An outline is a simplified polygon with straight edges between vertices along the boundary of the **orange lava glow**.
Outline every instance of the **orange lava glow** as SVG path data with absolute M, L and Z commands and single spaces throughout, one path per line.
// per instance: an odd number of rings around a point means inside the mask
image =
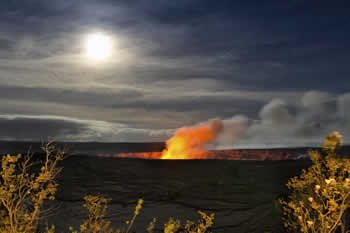
M 199 151 L 201 152 L 191 154 L 189 157 L 193 159 L 204 159 L 227 160 L 259 160 L 257 161 L 266 160 L 295 160 L 301 152 L 291 150 L 275 149 L 276 150 L 270 149 L 237 149 L 235 150 L 226 150 L 204 151 Z M 141 152 L 139 153 L 122 153 L 112 154 L 114 153 L 106 154 L 98 154 L 99 157 L 129 158 L 136 159 L 153 159 L 157 160 L 162 158 L 162 152 Z M 301 153 L 307 153 L 305 151 Z
M 204 150 L 203 152 L 203 147 L 209 143 L 214 142 L 218 134 L 222 131 L 223 127 L 221 121 L 217 120 L 212 120 L 210 122 L 193 127 L 185 127 L 180 129 L 175 132 L 174 136 L 169 139 L 166 143 L 167 148 L 162 152 L 161 159 L 203 159 L 208 158 Z

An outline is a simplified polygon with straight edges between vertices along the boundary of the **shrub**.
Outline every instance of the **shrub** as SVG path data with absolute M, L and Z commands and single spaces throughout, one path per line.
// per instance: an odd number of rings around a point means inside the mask
M 80 231 L 83 233 L 93 233 L 97 232 L 106 233 L 111 233 L 115 231 L 110 227 L 110 223 L 109 221 L 105 221 L 104 218 L 106 214 L 107 206 L 107 199 L 103 198 L 104 197 L 94 196 L 89 195 L 84 197 L 85 202 L 87 203 L 83 205 L 88 209 L 89 214 L 88 219 L 83 222 L 84 223 L 80 225 Z
M 37 231 L 40 216 L 50 210 L 42 210 L 43 202 L 48 199 L 53 200 L 58 185 L 55 179 L 62 168 L 57 168 L 57 162 L 63 160 L 65 154 L 64 150 L 58 150 L 50 142 L 41 147 L 45 153 L 45 158 L 43 162 L 37 164 L 41 166 L 39 172 L 35 173 L 32 168 L 35 164 L 32 160 L 32 154 L 28 154 L 22 158 L 21 154 L 13 156 L 7 155 L 2 157 L 2 169 L 0 173 L 0 232 L 18 233 L 23 232 L 29 233 Z
M 87 208 L 88 212 L 88 218 L 80 226 L 80 233 L 123 233 L 129 233 L 137 216 L 139 212 L 142 207 L 143 200 L 139 199 L 138 203 L 135 209 L 134 215 L 131 221 L 126 221 L 126 227 L 118 229 L 114 229 L 110 226 L 111 222 L 105 220 L 107 205 L 108 200 L 101 196 L 88 195 L 84 197 L 85 202 L 86 202 L 83 206 Z M 149 225 L 149 231 L 147 232 L 152 232 L 153 228 L 152 223 L 154 227 L 154 221 Z M 69 230 L 73 233 L 79 233 L 71 227 L 69 226 Z
M 130 233 L 136 218 L 139 214 L 142 207 L 143 201 L 142 199 L 139 199 L 132 218 L 130 221 L 126 221 L 126 226 L 116 229 L 110 227 L 111 222 L 104 220 L 106 215 L 107 205 L 108 200 L 101 196 L 95 196 L 89 195 L 84 198 L 86 202 L 84 205 L 88 210 L 88 219 L 81 224 L 79 233 L 125 233 Z M 175 220 L 171 218 L 169 220 L 164 226 L 164 233 L 206 233 L 209 227 L 212 226 L 214 218 L 214 213 L 209 216 L 206 213 L 199 211 L 199 213 L 203 218 L 196 224 L 191 221 L 187 221 L 186 225 L 182 226 L 181 225 L 179 220 Z M 147 233 L 152 233 L 155 227 L 156 220 L 154 217 L 147 228 Z M 77 233 L 79 232 L 70 227 L 69 230 L 73 233 Z
M 164 233 L 203 233 L 208 232 L 207 230 L 213 225 L 214 215 L 213 213 L 209 216 L 205 213 L 201 211 L 197 212 L 201 215 L 202 219 L 197 224 L 191 221 L 187 221 L 187 223 L 183 226 L 181 226 L 181 224 L 179 220 L 175 220 L 171 218 L 169 220 L 167 224 L 165 224 L 164 231 Z
M 309 154 L 313 164 L 309 169 L 303 170 L 301 175 L 290 179 L 287 185 L 291 192 L 289 196 L 289 201 L 281 200 L 284 212 L 284 226 L 291 232 L 317 233 L 350 232 L 349 223 L 349 218 L 348 214 L 350 205 L 350 159 L 337 157 L 337 153 L 341 144 L 341 134 L 334 132 L 327 136 L 323 146 L 322 151 L 310 151 Z

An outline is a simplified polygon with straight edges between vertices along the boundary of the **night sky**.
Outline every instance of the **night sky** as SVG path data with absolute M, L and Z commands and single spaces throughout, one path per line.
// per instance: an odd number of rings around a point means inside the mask
M 227 130 L 217 143 L 221 145 L 309 145 L 320 141 L 327 133 L 337 130 L 344 135 L 344 141 L 350 141 L 350 65 L 350 1 L 275 0 L 260 1 L 206 0 L 178 0 L 174 1 L 154 0 L 50 0 L 2 0 L 0 4 L 0 140 L 27 140 L 36 141 L 48 137 L 63 141 L 101 141 L 116 142 L 165 141 L 178 127 L 189 126 L 215 118 L 222 119 Z M 96 32 L 104 34 L 113 40 L 113 54 L 105 60 L 93 62 L 84 53 L 84 41 L 88 35 Z

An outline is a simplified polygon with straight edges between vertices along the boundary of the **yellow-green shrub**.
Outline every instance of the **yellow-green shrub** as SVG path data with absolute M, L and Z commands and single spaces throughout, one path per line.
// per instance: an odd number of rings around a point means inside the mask
M 213 224 L 214 218 L 214 214 L 208 215 L 205 213 L 201 211 L 197 212 L 201 215 L 202 219 L 199 220 L 198 224 L 195 223 L 191 221 L 187 221 L 187 222 L 183 227 L 181 224 L 179 220 L 175 220 L 171 218 L 169 220 L 167 224 L 165 224 L 164 231 L 164 233 L 204 233 L 208 232 L 208 228 L 210 228 Z
M 111 222 L 104 220 L 106 215 L 107 205 L 108 200 L 101 196 L 95 196 L 89 195 L 84 198 L 86 202 L 84 205 L 88 210 L 89 214 L 87 219 L 80 225 L 80 229 L 79 233 L 125 233 L 130 233 L 133 225 L 136 218 L 140 213 L 141 207 L 142 209 L 143 200 L 139 199 L 136 207 L 135 208 L 134 214 L 131 220 L 126 221 L 126 225 L 116 229 L 110 227 Z M 199 211 L 199 213 L 203 218 L 197 224 L 191 221 L 187 221 L 187 223 L 183 226 L 181 225 L 179 220 L 173 220 L 171 217 L 169 220 L 164 226 L 164 233 L 206 233 L 209 227 L 213 226 L 214 214 L 211 214 L 209 217 L 206 213 Z M 154 217 L 146 229 L 148 233 L 152 233 L 155 227 L 156 220 Z M 69 230 L 73 233 L 77 233 L 79 232 L 70 227 Z
M 101 197 L 88 195 L 88 196 L 83 197 L 86 202 L 87 203 L 83 205 L 88 209 L 89 214 L 88 219 L 83 222 L 80 226 L 80 232 L 83 233 L 92 233 L 96 232 L 107 233 L 111 233 L 115 231 L 111 228 L 110 227 L 110 223 L 109 221 L 105 221 L 104 218 L 106 214 L 107 206 L 107 199 Z
M 334 132 L 327 136 L 322 151 L 310 151 L 309 154 L 313 164 L 309 169 L 303 170 L 301 175 L 290 179 L 287 185 L 291 192 L 288 200 L 281 200 L 284 212 L 284 226 L 291 232 L 317 233 L 350 232 L 349 226 L 350 216 L 347 215 L 350 207 L 350 160 L 345 158 L 338 158 L 337 152 L 341 144 L 341 134 Z M 348 217 L 348 222 L 345 221 Z
M 21 232 L 29 233 L 37 231 L 38 223 L 40 217 L 43 213 L 42 206 L 44 201 L 48 199 L 53 200 L 58 185 L 55 179 L 61 168 L 57 168 L 57 162 L 62 160 L 64 157 L 64 150 L 58 150 L 50 143 L 46 143 L 42 148 L 45 153 L 45 160 L 38 164 L 42 167 L 38 173 L 31 171 L 34 164 L 32 161 L 32 155 L 28 153 L 23 159 L 21 154 L 15 156 L 7 155 L 2 157 L 0 176 L 0 207 L 1 211 L 0 218 L 0 232 L 18 233 Z

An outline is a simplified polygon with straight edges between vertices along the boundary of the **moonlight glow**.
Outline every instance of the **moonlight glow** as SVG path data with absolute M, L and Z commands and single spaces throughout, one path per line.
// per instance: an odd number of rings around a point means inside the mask
M 97 34 L 92 34 L 88 35 L 85 44 L 86 52 L 87 56 L 91 59 L 98 60 L 104 60 L 112 55 L 113 43 L 112 39 L 106 35 L 99 33 L 95 33 Z

